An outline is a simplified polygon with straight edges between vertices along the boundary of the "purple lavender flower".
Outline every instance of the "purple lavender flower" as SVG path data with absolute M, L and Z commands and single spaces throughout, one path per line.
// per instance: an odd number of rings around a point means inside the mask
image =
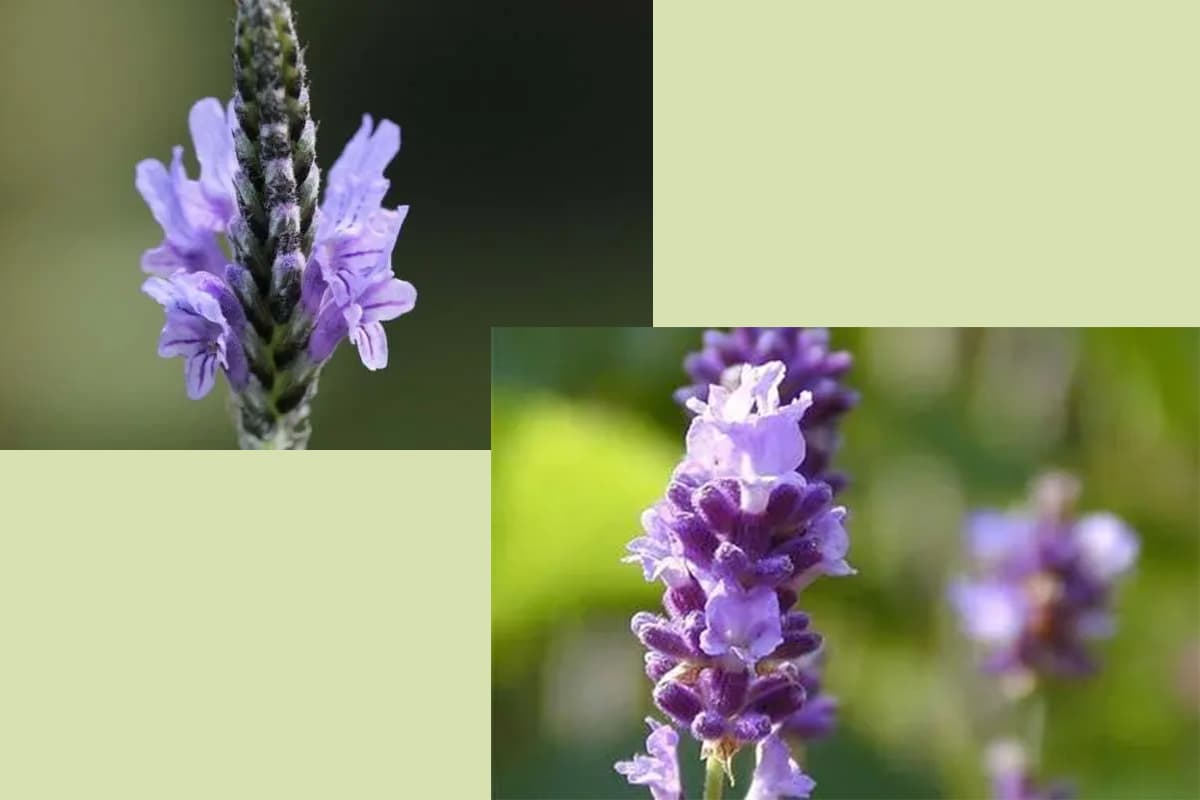
M 779 385 L 779 395 L 785 403 L 795 400 L 804 392 L 811 393 L 811 406 L 800 421 L 807 447 L 807 453 L 798 469 L 805 478 L 825 481 L 837 492 L 846 483 L 843 475 L 828 471 L 840 441 L 837 428 L 841 417 L 858 403 L 858 395 L 840 382 L 853 363 L 850 354 L 843 351 L 830 352 L 828 330 L 816 328 L 736 328 L 727 333 L 713 330 L 704 333 L 703 349 L 685 357 L 684 367 L 694 383 L 675 392 L 676 401 L 687 407 L 692 399 L 708 400 L 710 386 L 723 386 L 739 377 L 741 364 L 761 365 L 770 361 L 780 361 L 786 366 L 786 379 Z
M 412 285 L 394 276 L 390 260 L 408 207 L 387 210 L 381 206 L 389 184 L 382 173 L 400 148 L 400 128 L 385 120 L 375 128 L 369 115 L 330 172 L 324 203 L 317 209 L 320 175 L 315 156 L 316 126 L 310 115 L 306 68 L 287 0 L 238 0 L 234 52 L 235 96 L 227 106 L 212 97 L 200 101 L 190 110 L 189 125 L 201 170 L 199 180 L 189 179 L 183 164 L 183 147 L 175 147 L 170 168 L 153 159 L 138 163 L 135 183 L 164 232 L 162 244 L 144 253 L 141 266 L 164 282 L 147 282 L 147 290 L 168 309 L 166 343 L 199 318 L 213 328 L 203 330 L 204 353 L 181 351 L 182 344 L 160 345 L 160 354 L 185 356 L 188 395 L 197 398 L 210 391 L 218 364 L 226 372 L 234 395 L 240 444 L 244 447 L 301 448 L 307 446 L 309 406 L 323 365 L 343 339 L 350 339 L 367 369 L 382 369 L 389 359 L 383 324 L 413 309 L 417 297 Z M 240 308 L 218 320 L 207 315 L 198 293 L 221 292 L 223 310 L 231 296 Z M 180 276 L 208 274 L 201 292 L 196 281 Z
M 809 616 L 795 609 L 800 590 L 820 575 L 846 575 L 854 572 L 846 562 L 845 508 L 833 506 L 833 490 L 825 483 L 807 479 L 796 469 L 805 459 L 805 438 L 799 423 L 813 401 L 808 391 L 783 404 L 778 387 L 787 379 L 785 364 L 771 362 L 756 366 L 746 365 L 724 386 L 711 386 L 704 399 L 690 398 L 687 405 L 696 413 L 686 437 L 687 453 L 672 475 L 664 498 L 642 514 L 643 535 L 631 541 L 626 561 L 640 564 L 646 579 L 663 581 L 665 616 L 643 611 L 633 617 L 632 631 L 647 648 L 646 672 L 654 683 L 654 702 L 675 726 L 689 730 L 711 763 L 725 766 L 745 745 L 760 744 L 760 797 L 806 796 L 811 783 L 788 758 L 786 746 L 777 737 L 784 725 L 806 707 L 806 682 L 815 685 L 800 661 L 820 648 L 822 637 L 809 629 Z M 833 724 L 829 709 L 818 708 L 810 725 Z
M 1113 629 L 1109 600 L 1115 581 L 1131 568 L 1139 551 L 1136 535 L 1111 513 L 1095 513 L 1076 518 L 1073 510 L 1079 486 L 1063 475 L 1048 475 L 1036 485 L 1034 511 L 1006 514 L 990 511 L 973 515 L 966 529 L 977 574 L 972 578 L 961 578 L 952 584 L 949 595 L 959 614 L 964 631 L 986 648 L 985 669 L 1005 676 L 1007 686 L 1014 692 L 1030 691 L 1037 677 L 1086 675 L 1097 666 L 1087 646 L 1088 640 L 1110 636 Z
M 165 238 L 162 244 L 145 252 L 142 259 L 143 271 L 165 277 L 178 270 L 189 272 L 204 271 L 223 276 L 227 261 L 217 236 L 225 234 L 236 207 L 231 173 L 236 169 L 229 115 L 215 98 L 205 98 L 194 105 L 189 116 L 189 123 L 201 168 L 201 180 L 188 179 L 183 163 L 183 147 L 175 146 L 170 169 L 155 159 L 143 160 L 136 167 L 136 186 L 150 208 L 155 219 L 163 229 Z
M 163 357 L 183 356 L 187 394 L 194 399 L 205 396 L 213 388 L 217 366 L 222 368 L 234 389 L 244 386 L 248 378 L 248 367 L 239 337 L 246 323 L 241 307 L 225 283 L 215 276 L 205 272 L 191 273 L 180 271 L 168 278 L 150 277 L 143 285 L 143 291 L 164 307 L 166 322 L 161 333 L 158 352 Z
M 651 718 L 646 719 L 651 731 L 646 742 L 648 755 L 638 754 L 632 760 L 619 762 L 615 766 L 616 771 L 626 777 L 631 784 L 648 786 L 654 800 L 681 800 L 682 794 L 677 752 L 679 738 L 677 732 L 668 725 L 664 725 Z
M 366 115 L 360 128 L 330 172 L 326 196 L 318 218 L 313 254 L 305 270 L 302 299 L 317 323 L 309 343 L 309 354 L 316 361 L 327 359 L 342 339 L 349 337 L 364 365 L 373 370 L 387 366 L 387 339 L 381 323 L 409 312 L 415 305 L 416 291 L 410 283 L 394 278 L 390 257 L 409 207 L 402 206 L 391 212 L 380 206 L 389 185 L 382 172 L 400 149 L 400 129 L 385 119 L 374 132 L 371 116 Z

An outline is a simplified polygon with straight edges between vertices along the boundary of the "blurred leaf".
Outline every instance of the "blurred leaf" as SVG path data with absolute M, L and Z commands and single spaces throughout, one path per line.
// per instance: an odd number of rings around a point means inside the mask
M 682 448 L 631 415 L 593 405 L 569 402 L 552 396 L 518 396 L 498 392 L 493 409 L 492 585 L 493 641 L 502 643 L 571 613 L 649 590 L 636 566 L 620 563 L 626 543 L 639 533 L 639 514 L 659 496 Z M 529 655 L 523 649 L 498 646 L 493 649 L 497 676 L 503 676 Z

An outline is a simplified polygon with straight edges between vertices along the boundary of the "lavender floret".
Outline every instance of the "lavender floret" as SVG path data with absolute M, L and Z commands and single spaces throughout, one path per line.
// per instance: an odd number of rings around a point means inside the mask
M 838 425 L 842 416 L 858 404 L 858 394 L 843 385 L 842 379 L 852 365 L 852 357 L 847 351 L 830 351 L 828 330 L 818 328 L 735 328 L 728 332 L 711 330 L 704 333 L 702 350 L 687 355 L 683 366 L 694 383 L 675 391 L 676 401 L 685 406 L 692 400 L 707 400 L 711 386 L 724 386 L 731 380 L 736 380 L 742 364 L 758 365 L 777 360 L 785 365 L 786 375 L 778 390 L 783 403 L 793 402 L 804 392 L 811 394 L 811 404 L 800 421 L 806 443 L 806 454 L 798 470 L 807 478 L 827 482 L 837 493 L 846 483 L 845 475 L 830 470 L 833 458 L 840 444 Z
M 142 269 L 156 276 L 145 287 L 168 311 L 167 327 L 173 330 L 188 325 L 186 313 L 198 314 L 215 327 L 205 333 L 203 358 L 170 345 L 159 354 L 185 356 L 188 395 L 197 398 L 211 390 L 217 366 L 226 374 L 233 394 L 240 444 L 248 448 L 303 448 L 308 444 L 310 407 L 322 367 L 342 340 L 350 340 L 367 369 L 382 369 L 389 359 L 383 324 L 413 309 L 417 294 L 412 285 L 395 277 L 390 259 L 408 208 L 384 209 L 381 204 L 389 185 L 382 172 L 400 149 L 400 128 L 385 119 L 376 128 L 368 115 L 330 172 L 324 202 L 318 207 L 320 172 L 315 156 L 316 126 L 311 116 L 305 63 L 287 0 L 238 0 L 235 28 L 234 97 L 227 105 L 209 97 L 193 105 L 188 121 L 201 170 L 199 181 L 186 176 L 182 147 L 174 148 L 170 168 L 155 160 L 142 161 L 136 169 L 136 185 L 164 232 L 163 243 L 143 254 Z M 233 299 L 240 310 L 217 321 L 180 305 L 198 273 L 207 275 L 205 291 Z

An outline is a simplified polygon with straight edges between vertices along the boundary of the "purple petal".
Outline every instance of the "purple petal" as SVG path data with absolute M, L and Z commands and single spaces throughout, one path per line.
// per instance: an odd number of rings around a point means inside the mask
M 352 343 L 357 349 L 362 362 L 369 370 L 377 370 L 386 367 L 388 359 L 388 347 L 386 334 L 381 323 L 377 322 L 367 322 L 351 330 L 350 337 Z
M 179 309 L 172 309 L 167 312 L 165 325 L 161 333 L 158 349 L 158 354 L 163 357 L 173 357 L 177 356 L 192 357 L 212 350 L 212 344 L 221 331 L 220 327 L 190 312 Z
M 315 362 L 320 363 L 328 359 L 342 339 L 347 335 L 348 331 L 345 319 L 340 309 L 335 305 L 331 304 L 320 312 L 309 340 L 308 351 L 310 356 Z
M 189 125 L 198 160 L 201 167 L 200 187 L 210 212 L 223 228 L 236 210 L 233 180 L 237 165 L 228 109 L 214 98 L 205 98 L 195 103 L 189 114 Z
M 770 735 L 757 745 L 757 763 L 750 788 L 746 796 L 746 800 L 779 800 L 783 798 L 808 798 L 815 785 L 814 781 L 802 772 L 799 766 L 791 757 L 786 744 L 777 735 Z
M 380 322 L 394 319 L 414 309 L 417 296 L 416 290 L 411 283 L 394 278 L 375 283 L 358 298 L 358 303 L 362 308 L 364 322 Z
M 209 351 L 188 357 L 185 361 L 185 380 L 188 397 L 192 399 L 199 399 L 203 397 L 212 389 L 214 384 L 218 357 L 215 352 Z
M 964 631 L 972 637 L 986 643 L 1000 645 L 1011 643 L 1019 636 L 1025 622 L 1026 606 L 1019 590 L 999 582 L 983 582 L 975 583 L 959 581 L 951 585 L 950 598 L 959 613 Z
M 1129 527 L 1114 515 L 1107 513 L 1094 513 L 1081 518 L 1075 526 L 1074 537 L 1078 546 L 1083 568 L 1095 579 L 1106 582 L 1110 581 L 1130 568 L 1136 560 L 1139 548 L 1138 540 Z

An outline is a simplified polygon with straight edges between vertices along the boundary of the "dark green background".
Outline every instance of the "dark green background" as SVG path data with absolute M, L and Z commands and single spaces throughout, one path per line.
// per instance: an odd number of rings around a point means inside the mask
M 365 112 L 393 119 L 403 128 L 403 149 L 390 168 L 389 205 L 412 204 L 393 261 L 397 274 L 418 286 L 416 311 L 387 325 L 392 364 L 382 373 L 368 373 L 345 344 L 325 372 L 314 408 L 313 448 L 487 448 L 488 345 L 491 324 L 645 323 L 650 313 L 651 4 L 637 0 L 595 3 L 396 2 L 392 0 L 295 0 L 299 31 L 306 43 L 320 162 L 328 169 Z M 185 398 L 181 361 L 159 359 L 155 352 L 162 311 L 140 292 L 139 256 L 162 236 L 134 187 L 134 164 L 146 156 L 168 161 L 173 144 L 189 144 L 186 113 L 196 99 L 230 94 L 233 2 L 222 0 L 3 0 L 0 11 L 0 447 L 232 447 L 223 386 L 199 403 Z
M 1183 800 L 1200 796 L 1198 717 L 1200 713 L 1200 428 L 1200 338 L 1195 330 L 834 329 L 833 339 L 858 359 L 848 382 L 862 391 L 862 405 L 847 417 L 841 462 L 854 479 L 843 500 L 850 510 L 852 577 L 817 581 L 800 600 L 827 641 L 829 683 L 845 709 L 838 734 L 810 748 L 808 766 L 819 798 L 984 798 L 980 750 L 988 737 L 1027 726 L 1024 710 L 1010 720 L 973 668 L 971 655 L 944 602 L 945 581 L 962 565 L 961 518 L 972 507 L 1020 503 L 1030 478 L 1046 467 L 1071 468 L 1084 479 L 1083 510 L 1110 509 L 1135 527 L 1143 541 L 1139 565 L 1116 597 L 1118 636 L 1098 646 L 1106 667 L 1097 678 L 1049 691 L 1044 754 L 1046 775 L 1075 777 L 1085 800 Z M 684 329 L 503 329 L 494 334 L 493 471 L 493 783 L 497 798 L 640 798 L 645 791 L 626 787 L 610 765 L 643 749 L 650 687 L 641 672 L 641 650 L 627 629 L 630 614 L 660 601 L 637 567 L 619 563 L 626 542 L 639 533 L 639 513 L 659 496 L 682 451 L 685 420 L 669 393 L 684 381 L 680 360 L 699 344 L 699 331 Z M 692 798 L 699 795 L 699 751 L 691 741 L 681 751 Z M 744 776 L 730 797 L 744 795 Z

